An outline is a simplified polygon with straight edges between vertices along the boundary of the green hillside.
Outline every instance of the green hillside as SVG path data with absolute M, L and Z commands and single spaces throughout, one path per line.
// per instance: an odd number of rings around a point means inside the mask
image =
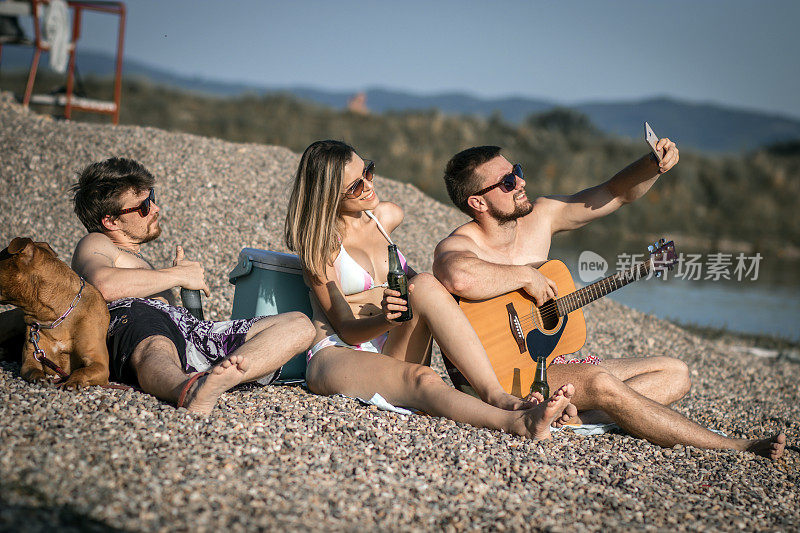
M 435 111 L 362 115 L 334 110 L 284 96 L 247 96 L 222 98 L 190 93 L 131 79 L 124 85 L 121 123 L 150 126 L 236 141 L 282 145 L 299 152 L 316 139 L 337 138 L 353 144 L 363 156 L 377 160 L 378 174 L 411 183 L 437 199 L 449 203 L 441 177 L 446 161 L 457 151 L 473 145 L 496 144 L 504 147 L 508 159 L 523 164 L 530 196 L 553 192 L 569 193 L 600 182 L 646 152 L 644 143 L 626 141 L 599 133 L 583 115 L 564 109 L 531 116 L 518 126 L 505 122 L 497 115 L 487 119 L 449 116 Z M 774 251 L 791 255 L 800 250 L 800 218 L 794 213 L 800 196 L 800 147 L 790 143 L 739 156 L 709 156 L 682 150 L 680 164 L 665 176 L 645 198 L 578 233 L 585 239 L 640 241 L 655 235 L 680 236 L 689 248 Z M 85 89 L 90 96 L 110 94 L 110 85 L 104 80 L 87 79 Z M 5 75 L 0 80 L 1 89 L 21 91 L 22 78 Z M 80 120 L 107 121 L 106 117 L 85 114 L 74 117 Z M 40 90 L 54 82 L 41 77 Z

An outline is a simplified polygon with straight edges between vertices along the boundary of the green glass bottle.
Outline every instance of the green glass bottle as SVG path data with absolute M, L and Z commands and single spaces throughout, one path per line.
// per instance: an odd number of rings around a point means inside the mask
M 547 363 L 546 356 L 542 355 L 537 357 L 537 364 L 533 382 L 530 389 L 530 393 L 539 392 L 546 401 L 550 396 L 550 392 L 546 373 Z
M 406 299 L 406 311 L 401 312 L 400 316 L 394 320 L 398 322 L 404 322 L 412 319 L 413 315 L 410 302 L 408 296 L 408 281 L 406 272 L 403 270 L 396 244 L 390 244 L 388 247 L 388 255 L 389 265 L 387 279 L 389 288 L 396 291 L 400 292 L 400 298 Z

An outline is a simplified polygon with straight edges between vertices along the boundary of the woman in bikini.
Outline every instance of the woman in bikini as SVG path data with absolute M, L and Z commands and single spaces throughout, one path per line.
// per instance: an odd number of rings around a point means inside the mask
M 507 394 L 499 384 L 477 335 L 449 293 L 431 274 L 417 273 L 402 260 L 410 282 L 410 300 L 414 318 L 402 323 L 394 321 L 406 307 L 398 292 L 385 288 L 388 269 L 387 243 L 391 243 L 390 233 L 403 221 L 403 209 L 392 203 L 380 201 L 373 184 L 374 163 L 362 160 L 352 147 L 338 141 L 317 141 L 306 149 L 299 164 L 289 204 L 285 229 L 287 246 L 299 254 L 311 295 L 317 337 L 308 353 L 307 383 L 311 391 L 322 395 L 339 394 L 368 399 L 377 393 L 390 402 L 479 427 L 484 427 L 535 438 L 550 438 L 550 424 L 566 420 L 575 410 L 570 401 L 574 388 L 566 384 L 549 399 L 536 398 L 529 402 Z M 427 366 L 431 334 L 482 399 L 462 393 L 445 384 L 438 374 Z

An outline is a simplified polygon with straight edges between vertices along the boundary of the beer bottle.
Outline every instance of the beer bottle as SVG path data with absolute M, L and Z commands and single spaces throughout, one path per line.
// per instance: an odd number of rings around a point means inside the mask
M 542 395 L 545 401 L 550 397 L 550 392 L 547 380 L 546 369 L 547 365 L 546 356 L 540 354 L 537 358 L 537 364 L 533 382 L 530 389 L 530 393 L 538 392 Z
M 204 320 L 200 290 L 192 290 L 184 288 L 181 288 L 180 293 L 183 305 L 194 317 L 200 320 Z
M 393 320 L 400 322 L 411 320 L 413 315 L 408 295 L 408 283 L 407 276 L 401 265 L 397 247 L 394 243 L 388 246 L 388 258 L 389 262 L 387 279 L 389 288 L 396 291 L 400 292 L 400 298 L 405 299 L 407 310 L 402 312 L 399 317 Z

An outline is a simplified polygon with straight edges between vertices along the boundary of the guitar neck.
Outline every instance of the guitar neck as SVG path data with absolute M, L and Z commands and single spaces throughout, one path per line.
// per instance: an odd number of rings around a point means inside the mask
M 563 316 L 580 308 L 614 291 L 646 276 L 650 270 L 652 265 L 651 261 L 638 263 L 623 271 L 605 278 L 557 299 L 556 303 L 559 316 Z

